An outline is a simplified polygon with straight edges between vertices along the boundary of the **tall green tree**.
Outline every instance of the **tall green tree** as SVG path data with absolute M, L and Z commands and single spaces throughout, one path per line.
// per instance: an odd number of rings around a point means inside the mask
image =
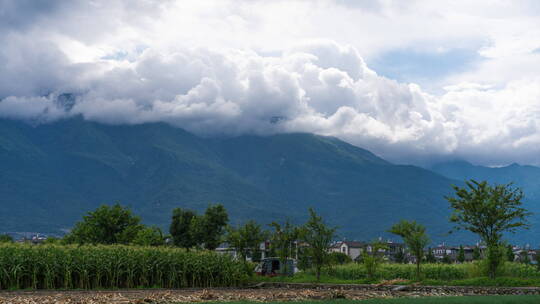
M 491 187 L 486 181 L 480 182 L 472 180 L 466 182 L 466 187 L 453 186 L 456 195 L 452 197 L 446 197 L 453 209 L 450 221 L 455 224 L 453 231 L 462 229 L 470 231 L 478 235 L 485 243 L 487 247 L 488 274 L 490 278 L 495 278 L 497 270 L 501 262 L 504 255 L 501 249 L 503 233 L 508 232 L 514 233 L 519 228 L 527 228 L 529 225 L 526 219 L 531 213 L 522 207 L 523 191 L 518 188 L 513 188 L 511 184 L 497 184 Z
M 506 248 L 506 257 L 507 261 L 512 262 L 514 261 L 515 257 L 513 250 L 512 245 L 508 244 Z
M 317 215 L 311 207 L 309 210 L 310 218 L 300 230 L 300 240 L 303 241 L 306 245 L 307 254 L 311 257 L 311 261 L 314 268 L 315 268 L 317 281 L 319 281 L 322 267 L 328 262 L 328 258 L 329 250 L 337 228 L 327 226 L 324 222 L 321 216 Z
M 263 230 L 260 225 L 255 222 L 256 221 L 251 220 L 243 225 L 236 228 L 232 227 L 228 227 L 227 230 L 226 240 L 237 252 L 240 256 L 243 261 L 246 261 L 247 256 L 250 252 L 252 256 L 260 250 L 260 243 L 266 240 L 266 234 Z
M 411 221 L 403 220 L 398 223 L 392 226 L 389 232 L 400 236 L 408 247 L 410 251 L 416 258 L 416 274 L 418 279 L 420 279 L 420 265 L 424 256 L 424 248 L 429 244 L 429 238 L 426 233 L 426 228 L 422 225 L 415 222 L 417 221 Z
M 165 239 L 163 233 L 160 228 L 151 226 L 153 227 L 146 227 L 140 230 L 135 236 L 132 242 L 132 244 L 140 246 L 160 246 L 165 244 Z
M 229 220 L 227 212 L 223 205 L 217 204 L 207 208 L 204 215 L 199 220 L 195 221 L 195 225 L 194 229 L 198 238 L 198 242 L 203 245 L 205 249 L 211 250 L 215 250 L 224 239 L 225 229 Z
M 293 257 L 295 253 L 294 251 L 297 249 L 296 244 L 299 234 L 299 228 L 290 223 L 287 219 L 283 225 L 276 222 L 271 223 L 269 226 L 273 228 L 273 232 L 271 235 L 271 244 L 272 250 L 276 252 L 283 266 L 281 270 L 283 274 L 288 273 L 287 262 L 289 258 Z
M 401 264 L 406 262 L 406 256 L 404 250 L 405 249 L 399 248 L 398 249 L 394 256 L 394 261 L 397 263 Z
M 435 256 L 434 256 L 432 248 L 428 248 L 428 251 L 425 258 L 427 263 L 436 263 L 437 261 Z
M 443 254 L 443 256 L 441 262 L 445 264 L 451 264 L 452 262 L 451 258 L 446 252 L 446 250 Z
M 462 245 L 460 245 L 457 258 L 457 261 L 461 263 L 465 262 L 465 253 L 464 249 Z
M 481 258 L 481 252 L 479 247 L 477 246 L 475 246 L 473 250 L 473 260 L 480 260 Z
M 173 239 L 173 243 L 177 246 L 189 249 L 198 246 L 210 250 L 217 248 L 224 239 L 224 235 L 228 220 L 228 215 L 226 209 L 220 204 L 216 204 L 208 207 L 203 215 L 198 215 L 194 211 L 178 208 L 173 210 L 172 220 L 169 231 Z
M 523 250 L 520 255 L 520 262 L 524 264 L 530 264 L 531 262 L 528 254 L 528 250 Z
M 145 227 L 140 222 L 140 217 L 133 215 L 130 209 L 122 206 L 119 203 L 112 206 L 103 205 L 84 216 L 82 221 L 76 223 L 71 232 L 66 236 L 64 240 L 69 243 L 109 244 L 113 244 L 117 243 L 124 244 L 128 244 L 132 242 L 139 231 Z
M 387 245 L 380 241 L 375 241 L 368 246 L 371 247 L 371 252 L 368 251 L 366 247 L 361 254 L 361 262 L 366 269 L 368 279 L 373 280 L 375 277 L 380 265 L 383 261 L 383 256 L 384 251 L 388 249 Z
M 194 233 L 195 219 L 199 216 L 193 211 L 179 208 L 175 208 L 173 211 L 171 225 L 170 223 L 169 233 L 171 234 L 174 245 L 180 247 L 184 248 L 189 249 L 197 245 L 197 237 L 195 231 Z

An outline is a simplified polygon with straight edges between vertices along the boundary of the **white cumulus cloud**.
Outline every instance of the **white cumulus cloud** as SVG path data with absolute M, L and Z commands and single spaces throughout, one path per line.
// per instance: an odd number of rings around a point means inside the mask
M 395 36 L 394 31 L 375 29 L 371 37 L 362 26 L 367 44 L 359 43 L 356 38 L 347 43 L 346 33 L 327 35 L 327 20 L 321 21 L 322 34 L 319 38 L 300 20 L 283 20 L 284 24 L 298 26 L 285 33 L 282 44 L 268 27 L 270 23 L 285 31 L 272 14 L 266 14 L 264 9 L 290 16 L 298 12 L 285 10 L 285 2 L 216 2 L 210 7 L 205 2 L 189 6 L 179 1 L 135 1 L 135 6 L 127 5 L 125 1 L 116 0 L 111 2 L 93 1 L 88 3 L 76 1 L 67 6 L 59 2 L 48 8 L 35 8 L 26 1 L 3 1 L 3 14 L 27 11 L 36 21 L 7 22 L 0 32 L 0 41 L 4 47 L 0 51 L 0 117 L 38 121 L 44 123 L 79 115 L 89 120 L 113 124 L 135 124 L 151 122 L 164 122 L 200 134 L 213 135 L 266 134 L 285 132 L 310 132 L 338 137 L 390 159 L 402 162 L 424 162 L 428 159 L 459 157 L 486 164 L 502 164 L 516 161 L 539 164 L 540 78 L 534 75 L 538 43 L 530 42 L 532 30 L 518 37 L 522 48 L 503 47 L 510 36 L 507 32 L 518 29 L 516 24 L 501 35 L 495 30 L 489 30 L 490 43 L 478 51 L 487 60 L 475 69 L 437 81 L 445 87 L 441 94 L 428 93 L 417 84 L 401 82 L 379 75 L 365 63 L 370 61 L 361 55 L 362 50 L 370 56 L 378 50 L 392 48 L 396 43 L 406 47 L 418 41 L 420 35 L 415 31 L 384 46 L 378 34 L 390 33 L 387 40 Z M 291 5 L 297 8 L 313 7 L 312 15 L 319 17 L 325 12 L 337 22 L 342 22 L 334 16 L 341 11 L 345 20 L 356 10 L 371 24 L 380 25 L 385 18 L 396 18 L 396 23 L 411 24 L 411 29 L 420 26 L 411 20 L 415 10 L 389 1 L 381 1 L 376 5 L 338 1 L 298 1 Z M 517 53 L 530 66 L 520 78 L 513 70 L 499 77 L 493 73 L 499 67 L 504 74 L 516 60 Z M 432 18 L 433 7 L 426 2 L 416 1 L 414 7 L 424 3 L 417 17 L 423 14 Z M 459 28 L 448 35 L 450 41 L 464 35 Z M 468 9 L 459 13 L 460 20 L 470 21 Z M 434 44 L 441 39 L 427 32 L 426 38 Z M 521 16 L 521 11 L 510 11 L 510 15 Z M 262 9 L 247 13 L 259 4 Z M 482 33 L 475 30 L 467 39 Z M 432 26 L 442 28 L 438 19 Z M 303 10 L 300 15 L 309 18 Z

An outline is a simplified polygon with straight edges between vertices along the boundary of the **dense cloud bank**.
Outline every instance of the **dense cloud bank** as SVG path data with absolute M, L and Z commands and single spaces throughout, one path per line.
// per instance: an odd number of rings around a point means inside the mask
M 150 122 L 164 122 L 204 135 L 269 134 L 283 132 L 308 132 L 336 136 L 393 160 L 407 162 L 422 162 L 426 159 L 459 157 L 487 164 L 502 164 L 517 161 L 524 163 L 539 163 L 540 79 L 529 78 L 508 82 L 501 86 L 493 87 L 471 83 L 463 83 L 447 87 L 445 93 L 436 96 L 425 93 L 418 85 L 402 83 L 380 76 L 368 67 L 355 47 L 324 40 L 302 44 L 269 54 L 248 48 L 178 46 L 163 48 L 149 46 L 132 48 L 125 52 L 113 52 L 96 60 L 74 61 L 62 50 L 60 40 L 45 39 L 27 30 L 28 24 L 7 23 L 0 40 L 3 46 L 0 50 L 0 117 L 29 120 L 35 123 L 44 123 L 79 115 L 89 120 L 113 124 L 136 124 Z M 49 15 L 61 9 L 51 6 Z

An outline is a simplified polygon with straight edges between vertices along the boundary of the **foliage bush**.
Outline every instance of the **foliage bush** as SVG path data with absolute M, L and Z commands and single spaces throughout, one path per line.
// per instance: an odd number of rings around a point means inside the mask
M 11 236 L 6 234 L 2 234 L 1 236 L 0 234 L 0 243 L 12 243 L 14 241 L 12 236 L 11 238 Z
M 352 263 L 352 259 L 347 255 L 343 253 L 339 252 L 331 252 L 328 256 L 328 263 L 331 265 L 341 265 L 349 263 Z
M 152 287 L 169 288 L 238 286 L 246 282 L 252 270 L 244 264 L 234 261 L 228 256 L 206 251 L 186 251 L 182 249 L 166 247 L 142 247 L 118 245 L 79 246 L 73 245 L 64 246 L 54 245 L 0 244 L 0 289 L 82 289 Z

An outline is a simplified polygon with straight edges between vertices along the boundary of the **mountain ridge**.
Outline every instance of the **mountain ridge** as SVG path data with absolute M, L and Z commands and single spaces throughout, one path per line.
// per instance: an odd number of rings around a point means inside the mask
M 303 133 L 280 134 L 265 136 L 247 135 L 223 138 L 203 138 L 163 123 L 132 125 L 106 125 L 77 118 L 33 126 L 20 121 L 0 119 L 0 209 L 0 231 L 55 231 L 68 228 L 86 212 L 94 209 L 101 204 L 121 203 L 128 206 L 146 222 L 167 229 L 172 208 L 182 207 L 201 211 L 212 203 L 223 203 L 230 213 L 233 225 L 252 218 L 264 224 L 289 218 L 297 224 L 305 220 L 307 208 L 313 207 L 327 219 L 330 224 L 340 226 L 340 236 L 367 240 L 390 235 L 384 231 L 400 219 L 414 219 L 427 226 L 434 241 L 458 238 L 445 233 L 450 230 L 448 204 L 443 197 L 452 191 L 450 185 L 461 183 L 417 166 L 393 164 L 364 149 L 346 143 L 336 138 Z M 469 240 L 477 240 L 469 235 L 460 235 Z

